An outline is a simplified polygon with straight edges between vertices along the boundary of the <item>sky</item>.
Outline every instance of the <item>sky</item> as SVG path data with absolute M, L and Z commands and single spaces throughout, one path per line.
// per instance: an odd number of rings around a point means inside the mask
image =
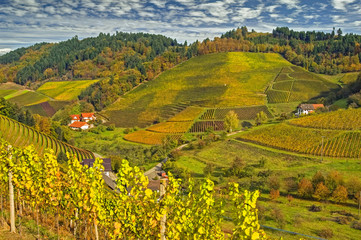
M 207 38 L 211 39 L 237 27 L 246 26 L 249 30 L 253 29 L 262 32 L 271 32 L 276 26 L 287 26 L 292 29 L 305 31 L 312 30 L 330 32 L 333 27 L 342 29 L 344 33 L 352 33 L 361 34 L 361 0 L 231 0 L 171 0 L 54 0 L 0 0 L 0 54 L 22 47 L 26 47 L 41 42 L 57 42 L 66 40 L 76 35 L 81 39 L 86 37 L 97 36 L 100 32 L 113 34 L 117 31 L 130 32 L 143 32 L 161 34 L 175 39 L 179 42 L 201 40 Z

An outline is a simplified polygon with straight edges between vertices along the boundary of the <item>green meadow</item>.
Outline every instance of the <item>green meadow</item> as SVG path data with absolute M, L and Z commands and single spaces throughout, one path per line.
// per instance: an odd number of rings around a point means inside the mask
M 348 160 L 341 158 L 323 158 L 322 163 L 320 157 L 316 157 L 298 154 L 294 154 L 249 143 L 240 142 L 234 139 L 237 135 L 225 141 L 214 142 L 200 149 L 182 150 L 180 158 L 172 162 L 175 166 L 170 169 L 171 173 L 175 169 L 182 169 L 181 172 L 185 172 L 200 180 L 206 177 L 205 169 L 213 168 L 209 176 L 216 184 L 216 188 L 226 187 L 228 182 L 238 182 L 243 189 L 260 189 L 262 193 L 258 202 L 260 224 L 317 237 L 322 229 L 333 229 L 333 239 L 358 239 L 359 231 L 350 227 L 353 221 L 357 218 L 357 206 L 355 202 L 350 200 L 343 204 L 337 204 L 330 201 L 320 202 L 313 200 L 301 199 L 296 197 L 297 191 L 288 193 L 287 186 L 287 179 L 293 179 L 297 181 L 303 177 L 310 178 L 318 171 L 326 174 L 334 170 L 340 172 L 346 182 L 352 177 L 359 177 L 361 173 L 361 161 L 357 159 Z M 236 157 L 240 158 L 244 164 L 244 168 L 249 173 L 240 178 L 227 176 L 227 171 L 232 167 L 232 162 Z M 269 193 L 268 180 L 265 174 L 279 178 L 281 196 L 276 200 L 271 200 Z M 303 237 L 266 229 L 266 233 L 273 238 L 298 239 Z M 223 228 L 226 232 L 231 231 L 233 226 L 229 221 L 225 220 Z M 308 209 L 313 205 L 321 206 L 321 212 L 313 212 Z M 351 216 L 349 221 L 341 224 L 337 220 L 345 218 L 344 214 Z M 232 212 L 225 212 L 226 217 L 233 217 Z M 290 202 L 286 194 L 295 196 Z

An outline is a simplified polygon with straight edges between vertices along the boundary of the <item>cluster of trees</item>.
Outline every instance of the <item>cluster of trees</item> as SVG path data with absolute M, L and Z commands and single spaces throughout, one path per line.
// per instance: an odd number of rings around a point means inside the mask
M 168 181 L 161 181 L 161 193 L 147 189 L 148 179 L 138 167 L 130 167 L 126 160 L 122 161 L 117 177 L 117 192 L 110 191 L 104 188 L 102 160 L 97 159 L 92 167 L 82 166 L 76 158 L 70 156 L 67 166 L 60 166 L 52 152 L 47 152 L 42 156 L 38 156 L 31 146 L 24 149 L 14 149 L 5 142 L 0 141 L 0 194 L 2 199 L 8 199 L 0 202 L 2 212 L 4 202 L 9 206 L 11 231 L 16 232 L 15 219 L 15 210 L 19 218 L 32 212 L 35 217 L 38 227 L 38 238 L 40 238 L 39 225 L 39 214 L 42 220 L 46 214 L 47 219 L 52 219 L 59 233 L 60 228 L 71 230 L 76 238 L 93 239 L 99 239 L 100 235 L 110 239 L 134 238 L 145 239 L 162 238 L 166 236 L 170 239 L 226 239 L 221 227 L 223 216 L 223 204 L 215 198 L 214 182 L 208 180 L 204 181 L 198 188 L 191 182 L 186 194 L 180 188 L 181 181 L 170 176 Z M 228 191 L 222 194 L 222 198 L 227 198 L 229 202 L 233 204 L 234 226 L 230 239 L 266 239 L 267 237 L 259 225 L 256 204 L 259 192 L 240 192 L 238 184 L 230 184 Z
M 8 117 L 32 127 L 35 126 L 35 120 L 29 110 L 25 110 L 17 105 L 8 101 L 3 98 L 0 98 L 0 114 Z
M 317 200 L 326 200 L 330 199 L 336 202 L 345 202 L 349 199 L 353 199 L 358 202 L 360 201 L 361 185 L 361 181 L 359 178 L 353 177 L 345 181 L 342 175 L 337 171 L 331 171 L 325 176 L 319 171 L 314 174 L 311 180 L 306 178 L 302 178 L 298 185 L 298 195 L 303 198 L 313 198 Z
M 336 35 L 335 29 L 330 33 L 310 31 L 304 32 L 291 30 L 287 27 L 278 27 L 270 34 L 252 32 L 248 32 L 246 27 L 236 29 L 232 30 L 222 35 L 222 38 L 230 38 L 239 40 L 248 46 L 244 48 L 244 51 L 276 52 L 281 54 L 289 61 L 295 64 L 303 67 L 310 71 L 318 73 L 335 74 L 342 72 L 357 71 L 361 70 L 361 49 L 360 45 L 361 39 L 361 35 L 351 34 L 342 35 L 342 30 L 338 29 Z

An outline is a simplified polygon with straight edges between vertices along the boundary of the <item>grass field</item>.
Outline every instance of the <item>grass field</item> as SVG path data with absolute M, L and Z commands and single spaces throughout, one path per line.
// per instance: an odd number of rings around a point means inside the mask
M 302 68 L 295 66 L 289 67 L 284 67 L 266 91 L 267 95 L 268 103 L 280 103 L 295 102 L 306 101 L 321 94 L 330 90 L 334 88 L 338 88 L 338 85 L 336 84 L 334 79 L 327 80 L 320 75 L 315 74 L 308 72 Z
M 22 147 L 30 145 L 34 145 L 35 149 L 41 154 L 48 148 L 53 149 L 55 154 L 59 154 L 61 152 L 68 152 L 75 155 L 79 159 L 90 158 L 94 158 L 93 153 L 82 149 L 80 149 L 58 140 L 53 137 L 45 135 L 30 127 L 7 117 L 0 115 L 0 136 L 13 145 L 17 147 Z
M 88 87 L 89 86 L 97 82 L 99 80 L 80 80 L 76 81 L 72 81 L 52 82 L 47 82 L 37 89 L 37 92 L 44 94 L 48 96 L 57 100 L 66 101 L 70 101 L 76 99 L 80 95 L 81 91 Z
M 344 211 L 357 217 L 357 208 L 356 203 L 350 200 L 344 205 L 340 205 L 329 202 L 320 202 L 295 198 L 290 203 L 287 199 L 286 184 L 281 184 L 280 191 L 282 196 L 275 201 L 271 201 L 268 193 L 269 189 L 263 174 L 267 173 L 271 176 L 277 176 L 282 183 L 290 178 L 299 179 L 303 177 L 311 178 L 318 170 L 325 174 L 333 170 L 339 171 L 344 177 L 345 181 L 352 177 L 359 177 L 361 173 L 361 161 L 345 161 L 345 159 L 324 158 L 322 164 L 319 157 L 309 157 L 297 154 L 290 154 L 277 150 L 260 147 L 250 143 L 245 143 L 230 139 L 226 141 L 215 142 L 201 149 L 187 150 L 182 150 L 180 158 L 173 162 L 176 168 L 180 168 L 187 172 L 196 179 L 201 179 L 205 178 L 204 169 L 210 165 L 212 165 L 213 170 L 209 177 L 215 182 L 217 188 L 221 188 L 226 186 L 228 182 L 238 182 L 242 189 L 260 189 L 262 193 L 258 201 L 259 217 L 260 224 L 268 226 L 318 237 L 319 230 L 326 228 L 332 228 L 334 236 L 332 239 L 358 239 L 359 235 L 359 231 L 350 227 L 350 224 L 340 224 L 336 222 L 337 218 L 341 216 L 337 211 Z M 232 161 L 238 156 L 245 164 L 245 168 L 249 174 L 241 178 L 227 177 L 225 173 L 232 165 Z M 277 239 L 281 237 L 285 239 L 301 239 L 302 237 L 265 229 L 266 233 L 271 237 Z M 273 212 L 276 208 L 283 216 L 284 221 L 281 227 Z M 311 205 L 322 206 L 321 212 L 312 212 L 308 210 Z M 232 225 L 225 220 L 223 229 L 228 231 L 232 229 Z M 226 217 L 233 217 L 232 213 L 226 209 Z M 297 192 L 291 192 L 292 196 Z
M 128 127 L 133 126 L 145 127 L 151 123 L 160 119 L 167 119 L 189 106 L 212 107 L 226 107 L 256 105 L 263 105 L 267 102 L 264 93 L 267 86 L 277 75 L 282 67 L 292 65 L 277 54 L 232 52 L 226 53 L 211 54 L 193 58 L 163 73 L 156 79 L 141 85 L 137 88 L 127 94 L 105 110 L 104 113 L 118 126 Z
M 356 81 L 357 78 L 360 73 L 361 72 L 350 72 L 346 73 L 342 73 L 334 75 L 318 74 L 317 75 L 322 77 L 334 83 L 339 84 L 348 84 L 353 82 Z

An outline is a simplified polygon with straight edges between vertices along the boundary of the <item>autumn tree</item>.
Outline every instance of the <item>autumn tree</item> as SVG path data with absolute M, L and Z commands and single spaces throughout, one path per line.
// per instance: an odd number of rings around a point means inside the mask
M 325 186 L 323 182 L 320 182 L 316 187 L 314 194 L 314 197 L 318 200 L 325 200 L 329 197 L 330 193 L 329 189 Z
M 321 172 L 319 171 L 317 171 L 314 176 L 313 175 L 311 182 L 312 180 L 312 184 L 315 189 L 320 183 L 325 183 L 325 178 Z
M 266 114 L 266 112 L 265 114 L 262 110 L 261 112 L 257 113 L 255 120 L 256 125 L 260 125 L 266 122 L 268 118 Z
M 332 193 L 335 189 L 336 189 L 338 185 L 342 185 L 343 183 L 343 178 L 342 174 L 337 171 L 332 171 L 328 173 L 325 180 L 325 184 Z
M 300 197 L 307 198 L 311 198 L 314 191 L 311 181 L 305 178 L 304 178 L 299 182 L 298 187 L 298 193 Z
M 346 202 L 348 195 L 347 189 L 344 186 L 340 185 L 334 190 L 334 191 L 332 195 L 333 200 L 337 202 L 337 203 Z
M 224 121 L 224 127 L 227 132 L 232 132 L 236 127 L 237 129 L 239 121 L 238 119 L 238 115 L 233 111 L 229 111 L 226 115 Z

